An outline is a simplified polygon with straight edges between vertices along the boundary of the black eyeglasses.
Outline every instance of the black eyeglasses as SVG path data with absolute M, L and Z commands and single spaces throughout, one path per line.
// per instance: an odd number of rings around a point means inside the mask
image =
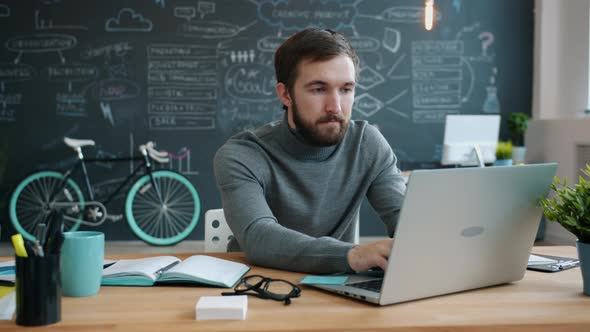
M 284 302 L 285 306 L 291 303 L 291 298 L 299 297 L 301 292 L 300 288 L 289 281 L 264 277 L 260 275 L 252 275 L 242 278 L 240 281 L 234 288 L 234 292 L 223 292 L 222 296 L 245 295 L 250 295 L 265 299 L 270 299 Z

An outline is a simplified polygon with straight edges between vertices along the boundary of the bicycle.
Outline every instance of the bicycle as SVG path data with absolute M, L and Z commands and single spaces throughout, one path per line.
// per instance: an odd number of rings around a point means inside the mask
M 55 209 L 62 210 L 65 230 L 74 231 L 82 224 L 92 226 L 99 226 L 108 218 L 106 206 L 122 190 L 129 185 L 129 189 L 125 197 L 125 205 L 124 209 L 127 222 L 135 235 L 149 244 L 162 246 L 175 244 L 185 239 L 196 227 L 200 213 L 200 200 L 197 191 L 187 178 L 180 174 L 169 170 L 153 170 L 153 162 L 164 163 L 168 162 L 167 153 L 155 150 L 153 141 L 139 146 L 141 156 L 122 158 L 85 158 L 82 152 L 83 147 L 96 145 L 93 140 L 74 139 L 65 137 L 63 142 L 77 153 L 77 161 L 66 172 L 50 171 L 41 171 L 30 175 L 19 183 L 10 198 L 9 212 L 11 221 L 17 231 L 29 240 L 34 241 L 33 230 Z M 117 188 L 106 193 L 106 199 L 96 199 L 86 166 L 86 162 L 119 162 L 132 160 L 140 162 Z M 89 200 L 86 200 L 82 191 L 72 176 L 80 168 L 82 172 L 82 177 Z

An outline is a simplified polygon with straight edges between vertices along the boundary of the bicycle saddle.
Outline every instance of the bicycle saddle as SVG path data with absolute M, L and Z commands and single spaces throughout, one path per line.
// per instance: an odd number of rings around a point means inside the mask
M 95 144 L 94 140 L 93 140 L 73 139 L 68 137 L 64 137 L 64 140 L 65 144 L 74 149 L 85 146 L 94 146 Z

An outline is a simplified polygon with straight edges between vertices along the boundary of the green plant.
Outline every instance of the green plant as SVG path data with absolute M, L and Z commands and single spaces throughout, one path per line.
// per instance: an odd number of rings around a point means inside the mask
M 495 154 L 497 160 L 504 160 L 511 159 L 512 157 L 512 143 L 509 141 L 500 141 L 497 146 Z
M 524 135 L 527 129 L 530 116 L 523 112 L 514 112 L 510 113 L 507 121 L 508 126 L 508 130 L 510 133 L 513 142 L 515 146 L 524 146 Z
M 580 242 L 586 243 L 590 243 L 590 182 L 581 176 L 579 178 L 579 183 L 572 187 L 567 185 L 567 177 L 562 181 L 556 176 L 550 188 L 556 193 L 552 198 L 545 198 L 540 201 L 542 208 L 547 219 L 553 222 L 557 222 L 570 232 L 576 236 Z M 590 164 L 587 164 L 583 172 L 588 177 L 590 177 Z

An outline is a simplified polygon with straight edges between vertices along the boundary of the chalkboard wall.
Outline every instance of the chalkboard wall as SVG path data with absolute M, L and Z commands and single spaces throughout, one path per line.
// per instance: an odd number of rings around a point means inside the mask
M 61 142 L 64 136 L 94 139 L 98 145 L 85 151 L 87 157 L 129 156 L 137 153 L 137 145 L 152 140 L 172 158 L 165 167 L 185 173 L 200 193 L 202 206 L 201 221 L 191 239 L 203 239 L 202 214 L 208 209 L 221 207 L 212 171 L 212 158 L 216 150 L 231 134 L 282 118 L 282 110 L 274 92 L 275 79 L 272 61 L 275 48 L 297 30 L 312 25 L 335 29 L 348 36 L 361 57 L 361 67 L 353 118 L 366 120 L 378 126 L 396 153 L 402 170 L 439 167 L 445 114 L 530 113 L 532 89 L 533 0 L 435 0 L 436 20 L 434 31 L 426 32 L 422 24 L 423 0 L 363 0 L 345 1 L 323 0 L 110 0 L 62 0 L 16 1 L 0 0 L 0 215 L 4 239 L 11 230 L 7 215 L 7 202 L 11 191 L 20 179 L 35 170 L 62 168 L 72 165 L 75 155 Z M 97 191 L 106 191 L 127 175 L 132 164 L 99 163 L 90 167 L 90 175 Z M 361 235 L 383 235 L 385 230 L 367 203 L 363 205 Z M 133 239 L 125 219 L 100 226 L 110 240 Z M 121 199 L 111 206 L 110 212 L 121 213 Z

